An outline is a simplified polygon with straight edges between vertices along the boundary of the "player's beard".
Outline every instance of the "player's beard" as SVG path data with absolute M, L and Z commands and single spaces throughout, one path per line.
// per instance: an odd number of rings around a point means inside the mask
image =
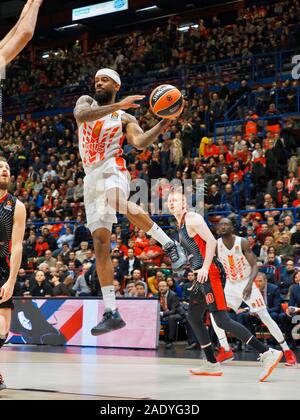
M 8 190 L 9 185 L 9 181 L 0 181 L 0 190 L 6 191 L 7 190 Z
M 113 92 L 111 91 L 103 91 L 99 93 L 96 92 L 95 96 L 95 100 L 96 100 L 98 105 L 101 106 L 107 105 L 111 103 L 112 103 L 113 99 Z

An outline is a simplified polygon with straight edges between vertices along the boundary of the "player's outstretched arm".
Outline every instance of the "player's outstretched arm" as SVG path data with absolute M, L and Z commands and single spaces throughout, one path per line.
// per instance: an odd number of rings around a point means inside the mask
M 159 135 L 163 133 L 170 124 L 170 120 L 162 120 L 156 125 L 151 129 L 146 132 L 143 131 L 139 125 L 135 117 L 134 117 L 129 114 L 127 114 L 122 118 L 126 125 L 126 134 L 127 142 L 139 150 L 142 150 L 154 143 L 157 139 Z
M 213 259 L 216 255 L 216 250 L 217 242 L 202 216 L 200 214 L 193 212 L 188 212 L 185 219 L 188 233 L 191 237 L 198 235 L 206 242 L 206 254 L 204 262 L 201 270 L 199 270 L 197 280 L 202 283 L 206 281 L 208 277 L 208 272 L 213 261 Z
M 130 96 L 121 101 L 117 103 L 101 106 L 91 106 L 94 100 L 90 96 L 84 95 L 78 99 L 74 111 L 74 116 L 76 120 L 78 125 L 79 125 L 85 122 L 92 122 L 102 118 L 114 112 L 121 110 L 126 110 L 130 108 L 138 108 L 141 106 L 135 103 L 135 101 L 143 100 L 144 96 L 137 95 L 135 96 Z
M 21 266 L 23 249 L 23 240 L 25 231 L 26 213 L 24 204 L 19 201 L 17 201 L 14 217 L 14 220 L 12 236 L 12 244 L 10 262 L 10 275 L 8 280 L 3 286 L 0 290 L 0 303 L 4 303 L 12 297 L 15 284 L 20 266 Z
M 17 23 L 14 27 L 4 39 L 0 45 L 1 68 L 2 67 L 10 63 L 24 48 L 32 38 L 34 34 L 35 29 L 39 10 L 43 0 L 31 0 L 27 2 Z

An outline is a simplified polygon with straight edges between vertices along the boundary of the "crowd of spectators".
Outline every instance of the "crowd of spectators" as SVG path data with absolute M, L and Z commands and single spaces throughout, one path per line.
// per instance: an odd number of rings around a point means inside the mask
M 236 219 L 238 233 L 248 239 L 266 277 L 262 290 L 266 293 L 267 283 L 276 287 L 278 315 L 276 319 L 289 335 L 289 316 L 285 316 L 281 303 L 290 302 L 289 307 L 300 307 L 297 266 L 300 253 L 300 222 L 296 223 L 300 212 L 299 132 L 296 119 L 286 119 L 282 125 L 274 103 L 275 90 L 283 85 L 286 89 L 285 104 L 292 105 L 295 98 L 293 89 L 298 82 L 274 82 L 270 90 L 256 85 L 257 101 L 255 108 L 243 107 L 237 110 L 246 120 L 241 130 L 226 141 L 220 137 L 215 144 L 207 132 L 206 121 L 214 123 L 236 99 L 254 91 L 244 79 L 237 91 L 231 91 L 221 80 L 218 93 L 205 91 L 199 94 L 193 84 L 187 84 L 186 94 L 188 99 L 182 116 L 147 150 L 139 152 L 126 144 L 124 150 L 131 179 L 156 180 L 148 196 L 159 196 L 159 209 L 150 202 L 148 210 L 160 215 L 156 221 L 172 235 L 175 223 L 172 217 L 163 217 L 167 212 L 165 200 L 170 187 L 166 180 L 181 180 L 192 179 L 194 183 L 189 192 L 195 201 L 198 186 L 195 181 L 202 181 L 205 195 L 205 211 L 212 228 L 218 222 L 221 212 Z M 10 165 L 12 175 L 10 191 L 23 201 L 27 209 L 28 223 L 24 240 L 24 253 L 15 293 L 20 296 L 99 296 L 101 292 L 95 270 L 95 260 L 90 233 L 85 225 L 85 211 L 83 203 L 83 183 L 84 173 L 78 150 L 77 130 L 73 118 L 62 114 L 38 119 L 26 118 L 5 122 L 0 130 L 0 153 L 5 155 Z M 170 20 L 167 29 L 158 28 L 155 33 L 144 36 L 136 33 L 124 40 L 124 50 L 119 45 L 115 55 L 111 53 L 110 41 L 100 48 L 103 54 L 97 54 L 99 44 L 93 48 L 96 59 L 82 56 L 79 42 L 69 54 L 62 51 L 26 73 L 29 63 L 22 62 L 22 58 L 13 65 L 23 67 L 18 76 L 8 78 L 7 94 L 43 88 L 59 87 L 89 79 L 102 64 L 116 69 L 123 75 L 158 71 L 183 65 L 198 64 L 199 60 L 215 60 L 242 54 L 247 58 L 254 52 L 286 48 L 291 40 L 291 32 L 299 11 L 298 2 L 288 1 L 269 6 L 244 11 L 234 25 L 224 27 L 216 16 L 208 29 L 201 20 L 198 27 L 186 33 L 178 32 L 176 21 Z M 174 342 L 177 334 L 178 319 L 184 322 L 189 299 L 189 290 L 195 275 L 188 271 L 183 278 L 174 277 L 163 249 L 154 240 L 121 219 L 111 238 L 111 255 L 114 267 L 114 285 L 117 296 L 144 298 L 158 296 L 162 306 L 161 320 L 168 324 L 167 344 Z M 136 115 L 142 128 L 146 130 L 155 124 L 156 118 L 143 106 Z M 198 345 L 186 323 L 189 346 Z M 263 115 L 271 117 L 263 128 L 257 117 Z M 136 46 L 136 54 L 127 57 L 128 44 Z M 57 108 L 54 96 L 51 106 L 45 108 Z M 248 211 L 239 218 L 242 208 Z

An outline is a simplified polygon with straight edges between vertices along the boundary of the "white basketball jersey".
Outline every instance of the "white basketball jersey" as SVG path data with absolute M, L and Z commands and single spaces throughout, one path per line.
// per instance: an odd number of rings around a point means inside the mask
M 218 259 L 222 264 L 226 272 L 227 280 L 233 283 L 235 283 L 247 280 L 250 278 L 251 271 L 251 267 L 243 253 L 242 246 L 242 237 L 236 236 L 235 242 L 233 247 L 230 251 L 225 245 L 222 238 L 219 238 L 217 242 Z
M 107 160 L 111 158 L 118 158 L 123 154 L 122 146 L 124 139 L 122 128 L 122 123 L 121 118 L 125 111 L 118 111 L 92 122 L 88 122 L 82 123 L 79 127 L 79 149 L 84 168 L 86 173 L 89 173 L 99 162 Z M 92 107 L 97 106 L 96 101 L 93 101 Z

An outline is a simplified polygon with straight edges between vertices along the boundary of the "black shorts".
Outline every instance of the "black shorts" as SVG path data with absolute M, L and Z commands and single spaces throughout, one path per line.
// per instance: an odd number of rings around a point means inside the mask
M 6 283 L 9 277 L 9 267 L 6 261 L 7 260 L 5 260 L 1 258 L 0 261 L 0 288 Z M 7 301 L 3 303 L 2 304 L 0 299 L 0 309 L 6 309 L 6 308 L 10 309 L 14 309 L 13 299 L 12 298 Z
M 196 296 L 195 302 L 199 304 L 199 299 L 202 299 L 202 303 L 207 306 L 208 311 L 211 313 L 219 311 L 227 311 L 227 305 L 224 290 L 226 280 L 226 276 L 224 271 L 213 265 L 209 271 L 209 275 L 208 280 L 204 284 L 200 284 L 197 280 L 194 283 L 193 289 L 191 293 L 191 303 Z

